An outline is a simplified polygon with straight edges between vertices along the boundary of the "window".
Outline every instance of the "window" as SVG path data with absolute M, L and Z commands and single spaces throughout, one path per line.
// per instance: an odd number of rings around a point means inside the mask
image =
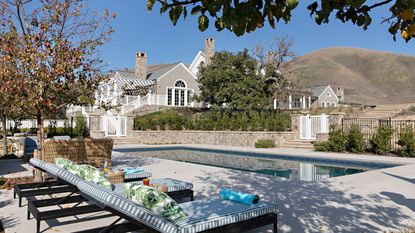
M 329 93 L 328 91 L 326 94 L 327 97 L 330 97 L 331 95 L 330 91 Z
M 172 90 L 170 87 L 167 91 L 167 105 L 172 105 Z
M 322 108 L 326 108 L 326 102 L 322 101 L 324 102 L 321 102 L 321 106 Z
M 174 95 L 174 105 L 177 106 L 179 105 L 179 99 L 180 101 L 179 95 L 179 91 L 177 90 L 175 90 Z
M 181 80 L 177 80 L 179 81 L 176 81 L 175 86 L 176 87 L 186 88 L 186 84 Z
M 179 90 L 180 106 L 185 106 L 185 90 Z

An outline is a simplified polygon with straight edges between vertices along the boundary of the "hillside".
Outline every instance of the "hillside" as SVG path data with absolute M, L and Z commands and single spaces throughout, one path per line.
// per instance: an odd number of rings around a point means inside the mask
M 365 49 L 341 47 L 323 49 L 303 56 L 297 61 L 294 67 L 294 76 L 297 80 L 300 86 L 307 87 L 311 86 L 328 84 L 334 86 L 342 86 L 345 91 L 345 101 L 367 104 L 389 104 L 415 102 L 415 57 L 406 55 L 401 55 Z

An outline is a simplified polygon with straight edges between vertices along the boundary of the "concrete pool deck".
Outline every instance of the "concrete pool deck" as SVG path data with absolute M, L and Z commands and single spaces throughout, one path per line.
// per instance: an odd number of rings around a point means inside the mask
M 347 154 L 348 158 L 369 160 L 385 162 L 397 162 L 405 165 L 329 179 L 325 181 L 289 181 L 271 176 L 202 165 L 159 159 L 145 158 L 114 152 L 114 166 L 127 163 L 131 166 L 140 166 L 153 173 L 153 178 L 170 177 L 194 183 L 195 198 L 208 198 L 217 195 L 220 187 L 229 187 L 246 192 L 257 193 L 264 199 L 271 200 L 279 205 L 279 232 L 382 232 L 408 225 L 415 225 L 415 159 Z M 0 215 L 7 232 L 33 232 L 35 227 L 35 220 L 26 221 L 26 207 L 18 208 L 16 201 L 12 199 L 12 191 L 0 190 Z M 41 224 L 41 229 L 48 229 L 43 232 L 75 232 L 109 224 L 113 218 L 100 218 L 96 216 L 77 216 L 80 219 L 70 218 L 49 221 Z M 280 153 L 286 155 L 328 156 L 343 159 L 345 155 L 339 154 L 331 154 L 288 149 L 249 149 L 243 148 L 243 151 L 267 152 Z M 157 147 L 138 145 L 123 145 L 122 148 L 146 147 Z M 236 148 L 226 147 L 209 146 L 207 148 L 241 150 Z M 268 228 L 252 232 L 268 232 Z M 80 220 L 91 217 L 95 220 L 87 221 Z M 205 147 L 205 146 L 186 145 L 186 146 Z M 116 146 L 114 151 L 122 147 Z

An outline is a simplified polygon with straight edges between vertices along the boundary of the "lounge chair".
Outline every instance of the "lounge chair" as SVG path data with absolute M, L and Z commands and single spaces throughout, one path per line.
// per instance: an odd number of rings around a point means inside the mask
M 272 224 L 273 226 L 273 232 L 277 232 L 277 206 L 273 204 L 262 201 L 258 205 L 251 206 L 221 199 L 206 199 L 180 204 L 188 216 L 185 220 L 173 222 L 155 214 L 121 195 L 103 188 L 91 182 L 86 181 L 55 165 L 35 159 L 31 159 L 31 163 L 64 181 L 77 187 L 81 196 L 93 203 L 101 208 L 119 216 L 117 220 L 108 226 L 103 232 L 110 232 L 121 219 L 124 219 L 135 225 L 139 229 L 145 229 L 151 232 L 176 233 L 215 232 L 241 232 Z
M 25 198 L 43 195 L 50 195 L 60 193 L 68 192 L 72 192 L 78 190 L 73 186 L 69 185 L 59 180 L 48 180 L 48 181 L 23 184 L 18 184 L 14 185 L 14 199 L 19 198 L 19 207 L 23 206 L 22 205 L 22 198 L 25 197 Z M 125 175 L 125 182 L 139 181 L 152 176 L 151 172 L 142 171 L 137 173 Z M 38 169 L 42 170 L 41 168 L 34 166 Z

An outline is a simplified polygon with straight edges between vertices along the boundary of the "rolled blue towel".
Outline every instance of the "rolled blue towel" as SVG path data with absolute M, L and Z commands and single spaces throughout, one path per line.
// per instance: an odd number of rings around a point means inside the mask
M 142 168 L 135 168 L 127 167 L 122 170 L 125 172 L 125 175 L 129 175 L 139 173 L 144 171 L 144 169 Z
M 243 193 L 231 190 L 232 189 L 221 189 L 219 193 L 220 197 L 223 199 L 234 201 L 242 203 L 249 205 L 253 205 L 258 203 L 259 201 L 259 196 L 257 195 Z

